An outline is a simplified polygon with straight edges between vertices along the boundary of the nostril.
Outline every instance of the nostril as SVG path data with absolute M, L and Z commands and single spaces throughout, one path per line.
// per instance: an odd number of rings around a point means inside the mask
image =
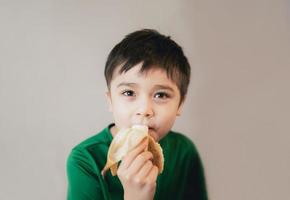
M 136 115 L 139 116 L 143 117 L 148 118 L 152 117 L 154 114 L 153 108 L 152 108 L 151 104 L 147 102 L 148 103 L 143 103 L 139 105 L 136 111 Z

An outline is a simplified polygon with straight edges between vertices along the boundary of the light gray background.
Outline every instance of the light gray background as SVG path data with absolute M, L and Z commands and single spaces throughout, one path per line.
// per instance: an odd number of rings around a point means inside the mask
M 290 110 L 289 80 L 290 66 L 290 2 L 285 0 L 234 0 L 152 1 L 94 1 L 84 0 L 8 1 L 0 0 L 0 7 L 0 168 L 0 200 L 14 200 L 18 199 L 37 200 L 65 199 L 66 189 L 65 162 L 72 147 L 84 139 L 98 132 L 112 120 L 105 101 L 105 81 L 103 77 L 103 70 L 106 58 L 111 48 L 129 32 L 142 28 L 154 28 L 167 35 L 171 35 L 183 48 L 193 68 L 192 80 L 183 114 L 178 120 L 174 128 L 185 133 L 192 138 L 199 149 L 205 166 L 209 193 L 212 200 L 259 200 L 290 199 L 290 144 L 289 128 Z

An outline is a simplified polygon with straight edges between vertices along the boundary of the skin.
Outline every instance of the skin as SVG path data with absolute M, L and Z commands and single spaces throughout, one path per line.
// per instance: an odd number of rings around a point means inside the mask
M 149 126 L 149 134 L 157 141 L 163 138 L 170 130 L 175 122 L 176 116 L 180 115 L 182 104 L 180 104 L 180 93 L 176 84 L 167 77 L 166 71 L 158 68 L 154 68 L 142 73 L 140 71 L 141 63 L 135 66 L 127 72 L 120 74 L 118 73 L 119 69 L 117 68 L 113 76 L 107 96 L 110 111 L 112 112 L 115 124 L 111 129 L 111 132 L 114 137 L 118 131 L 123 128 L 128 128 L 135 124 L 142 124 Z M 151 163 L 152 154 L 145 150 L 149 143 L 145 140 L 124 157 L 118 169 L 117 173 L 124 189 L 124 200 L 135 199 L 146 200 L 153 199 L 156 188 L 156 181 L 158 174 L 158 168 Z

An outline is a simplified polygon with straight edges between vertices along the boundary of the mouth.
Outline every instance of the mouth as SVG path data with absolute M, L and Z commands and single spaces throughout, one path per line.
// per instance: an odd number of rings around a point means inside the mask
M 150 132 L 151 130 L 151 132 L 156 130 L 152 127 L 148 127 L 148 131 Z

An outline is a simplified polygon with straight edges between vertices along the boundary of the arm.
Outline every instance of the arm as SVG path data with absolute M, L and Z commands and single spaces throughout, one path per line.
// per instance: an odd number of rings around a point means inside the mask
M 87 155 L 85 151 L 82 151 L 77 149 L 72 151 L 67 161 L 67 173 L 68 183 L 67 200 L 102 200 L 107 198 L 104 196 L 105 190 L 103 186 L 100 182 L 99 176 L 94 169 L 93 164 L 90 159 L 89 155 Z
M 189 199 L 204 200 L 208 200 L 207 192 L 206 188 L 206 184 L 203 167 L 202 164 L 200 157 L 196 149 L 194 155 L 190 158 L 192 158 L 191 161 L 189 168 L 189 172 L 188 176 L 187 185 L 185 193 L 185 198 L 183 199 Z

